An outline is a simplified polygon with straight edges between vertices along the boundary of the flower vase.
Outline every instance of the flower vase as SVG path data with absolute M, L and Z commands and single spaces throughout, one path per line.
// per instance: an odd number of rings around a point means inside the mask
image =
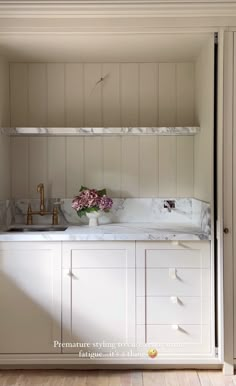
M 91 227 L 95 227 L 99 225 L 98 223 L 98 219 L 101 214 L 100 211 L 93 211 L 95 212 L 86 213 L 87 218 L 88 216 L 89 222 L 89 226 Z

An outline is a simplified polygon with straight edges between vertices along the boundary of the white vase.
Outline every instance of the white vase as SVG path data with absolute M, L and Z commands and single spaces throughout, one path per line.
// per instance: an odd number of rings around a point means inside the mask
M 90 227 L 94 227 L 99 225 L 98 223 L 98 219 L 101 214 L 101 212 L 99 211 L 93 211 L 95 212 L 86 213 L 87 218 L 88 216 L 89 221 L 89 225 Z

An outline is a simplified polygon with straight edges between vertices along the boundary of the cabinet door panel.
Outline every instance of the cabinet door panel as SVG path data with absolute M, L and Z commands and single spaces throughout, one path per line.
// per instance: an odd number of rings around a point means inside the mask
M 86 262 L 83 258 L 88 253 L 89 260 L 87 267 L 75 268 L 63 269 L 63 288 L 62 292 L 63 300 L 63 342 L 68 343 L 77 344 L 77 347 L 64 347 L 63 352 L 97 351 L 93 344 L 105 342 L 106 344 L 113 343 L 134 343 L 135 339 L 135 268 L 131 267 L 134 260 L 134 243 L 120 243 L 115 244 L 97 243 L 97 248 L 92 250 L 93 243 L 65 243 L 64 248 L 71 256 L 77 251 L 78 262 L 81 262 L 78 256 L 82 256 L 82 261 Z M 115 252 L 116 264 L 112 258 L 111 245 Z M 102 352 L 111 351 L 110 347 L 102 347 Z M 87 250 L 84 256 L 84 248 Z M 122 244 L 124 248 L 119 248 Z M 86 347 L 86 342 L 90 346 Z M 109 256 L 110 258 L 110 268 L 109 265 Z M 69 251 L 68 248 L 74 248 Z
M 31 243 L 18 242 L 14 243 L 1 243 L 0 252 L 0 307 L 1 311 L 0 326 L 0 353 L 57 353 L 61 350 L 53 347 L 54 340 L 61 340 L 60 332 L 61 316 L 60 280 L 61 274 L 61 252 L 60 243 L 41 243 L 33 242 Z
M 63 312 L 69 312 L 71 316 L 70 326 L 71 334 L 69 338 L 69 342 L 82 342 L 92 344 L 98 342 L 116 343 L 120 342 L 124 343 L 133 341 L 135 328 L 133 323 L 132 310 L 134 306 L 134 298 L 132 303 L 134 296 L 134 269 L 125 270 L 125 269 L 92 269 L 73 270 L 73 274 L 71 288 L 71 310 L 63 308 Z M 63 342 L 65 339 L 65 332 L 68 337 L 68 325 L 63 324 Z M 70 280 L 64 274 L 63 283 Z M 79 351 L 79 349 L 75 349 L 74 351 Z

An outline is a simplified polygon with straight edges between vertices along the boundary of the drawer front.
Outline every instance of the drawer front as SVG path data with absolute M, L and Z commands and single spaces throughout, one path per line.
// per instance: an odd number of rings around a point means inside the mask
M 185 269 L 179 268 L 175 269 L 169 268 L 170 269 L 165 268 L 161 269 L 146 269 L 146 296 L 210 296 L 210 270 L 206 269 Z M 138 296 L 143 296 L 143 292 L 141 295 L 138 294 Z
M 101 242 L 85 242 L 63 242 L 63 268 L 109 268 L 135 268 L 135 244 L 131 242 Z
M 188 325 L 180 324 L 177 330 L 174 330 L 172 325 L 147 325 L 146 330 L 146 338 L 145 335 L 145 326 L 141 325 L 138 325 L 136 330 L 137 336 L 137 344 L 153 344 L 154 347 L 158 349 L 159 354 L 166 353 L 182 354 L 187 353 L 210 353 L 211 342 L 210 333 L 210 327 L 207 325 Z
M 149 268 L 157 268 L 174 267 L 197 268 L 209 268 L 210 264 L 210 260 L 208 255 L 207 257 L 202 255 L 201 250 L 193 250 L 189 249 L 179 250 L 172 250 L 166 249 L 168 250 L 146 250 L 146 266 Z
M 167 241 L 165 242 L 137 242 L 137 248 L 136 265 L 140 268 L 144 267 L 151 268 L 167 268 L 171 267 L 186 268 L 210 268 L 210 242 L 206 241 L 202 242 L 201 241 L 191 242 L 175 242 Z
M 210 298 L 192 297 L 180 297 L 172 296 L 170 297 L 146 297 L 146 307 L 145 304 L 145 297 L 137 297 L 137 324 L 145 324 L 145 314 L 146 316 L 146 323 L 151 325 L 154 324 L 210 324 Z

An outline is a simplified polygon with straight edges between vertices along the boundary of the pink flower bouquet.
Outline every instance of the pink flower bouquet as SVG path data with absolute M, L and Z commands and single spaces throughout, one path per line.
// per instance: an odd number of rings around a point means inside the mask
M 102 211 L 108 212 L 111 208 L 113 203 L 112 199 L 108 197 L 106 193 L 106 189 L 99 190 L 93 189 L 88 189 L 87 187 L 81 186 L 79 195 L 74 197 L 72 201 L 72 208 L 76 210 L 79 217 L 81 217 L 87 214 L 88 213 Z

